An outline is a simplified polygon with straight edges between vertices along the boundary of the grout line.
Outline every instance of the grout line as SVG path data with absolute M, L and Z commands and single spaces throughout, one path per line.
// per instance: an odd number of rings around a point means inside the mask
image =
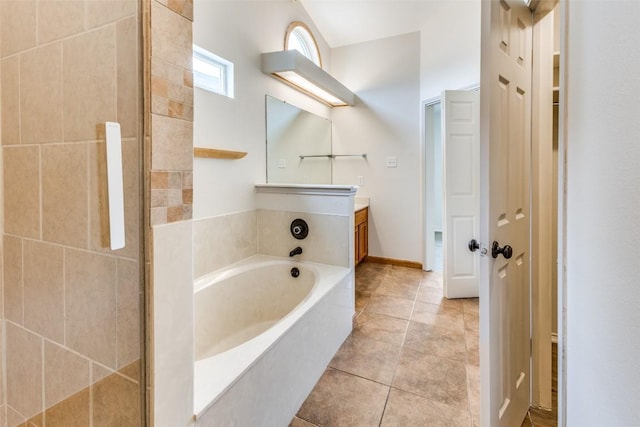
M 383 421 L 386 410 L 390 395 L 391 389 L 390 385 L 387 392 L 387 398 L 386 396 L 385 402 L 382 413 L 380 417 L 380 422 L 379 420 L 378 427 L 379 427 L 382 425 L 382 421 Z

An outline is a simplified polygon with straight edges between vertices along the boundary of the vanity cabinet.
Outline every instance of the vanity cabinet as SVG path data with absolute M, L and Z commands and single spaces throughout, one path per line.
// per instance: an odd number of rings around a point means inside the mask
M 368 254 L 368 208 L 366 207 L 355 212 L 355 265 L 359 264 Z

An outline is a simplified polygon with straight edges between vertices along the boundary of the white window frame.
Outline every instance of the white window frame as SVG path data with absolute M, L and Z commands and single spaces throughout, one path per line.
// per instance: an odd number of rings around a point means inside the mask
M 322 62 L 319 47 L 309 27 L 301 21 L 294 21 L 288 26 L 285 37 L 285 50 L 289 50 L 293 49 L 297 50 L 317 65 L 322 68 Z M 295 43 L 291 43 L 292 37 L 300 45 L 300 49 L 295 48 Z
M 210 52 L 196 45 L 193 45 L 193 64 L 194 86 L 210 92 L 219 94 L 230 98 L 234 98 L 234 65 L 233 63 Z M 220 84 L 214 84 L 211 80 L 218 77 L 210 75 L 205 72 L 198 70 L 196 64 L 198 61 L 203 62 L 210 66 L 214 67 L 219 73 Z

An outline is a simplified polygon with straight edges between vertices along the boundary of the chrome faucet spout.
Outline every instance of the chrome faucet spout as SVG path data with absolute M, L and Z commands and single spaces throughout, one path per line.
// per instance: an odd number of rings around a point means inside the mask
M 303 251 L 301 247 L 297 247 L 290 251 L 289 256 L 292 257 L 296 255 L 302 254 Z

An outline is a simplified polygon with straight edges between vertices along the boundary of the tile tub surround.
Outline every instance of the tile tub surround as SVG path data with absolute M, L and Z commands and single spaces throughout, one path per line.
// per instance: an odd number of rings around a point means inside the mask
M 257 210 L 258 253 L 275 256 L 286 257 L 293 248 L 300 246 L 303 250 L 302 254 L 296 255 L 295 259 L 312 261 L 325 264 L 349 267 L 350 262 L 349 251 L 351 233 L 349 225 L 350 216 L 316 214 L 300 212 L 265 210 Z M 305 239 L 299 240 L 291 236 L 290 225 L 293 220 L 298 218 L 304 219 L 309 226 L 309 234 Z
M 354 243 L 353 239 L 354 219 L 354 196 L 357 188 L 352 186 L 332 185 L 288 184 L 256 184 L 256 206 L 258 210 L 258 252 L 276 256 L 287 256 L 292 249 L 298 246 L 302 247 L 303 253 L 295 257 L 304 260 L 348 267 L 353 267 L 354 257 Z M 292 236 L 289 229 L 291 221 L 296 218 L 305 219 L 309 224 L 309 234 L 306 239 L 298 240 Z
M 342 426 L 377 425 L 386 426 L 413 425 L 441 427 L 463 426 L 479 426 L 478 299 L 448 300 L 443 297 L 441 274 L 395 266 L 365 262 L 356 267 L 356 326 L 333 359 L 289 426 Z
M 193 245 L 194 267 L 194 277 L 198 278 L 207 274 L 254 255 L 257 253 L 257 214 L 255 210 L 193 220 Z
M 346 303 L 353 291 L 349 268 L 296 261 L 292 264 L 299 264 L 302 272 L 311 271 L 318 278 L 310 294 L 291 312 L 263 333 L 230 350 L 195 362 L 195 399 L 196 426 L 225 425 L 285 425 L 302 403 L 351 329 L 353 306 Z M 262 264 L 282 263 L 289 264 L 290 260 L 260 255 L 256 256 L 196 282 L 196 301 L 200 292 L 208 292 L 207 285 L 218 276 L 225 278 L 245 268 L 258 267 Z M 214 283 L 214 287 L 226 283 Z M 238 310 L 245 310 L 251 307 L 243 307 Z

